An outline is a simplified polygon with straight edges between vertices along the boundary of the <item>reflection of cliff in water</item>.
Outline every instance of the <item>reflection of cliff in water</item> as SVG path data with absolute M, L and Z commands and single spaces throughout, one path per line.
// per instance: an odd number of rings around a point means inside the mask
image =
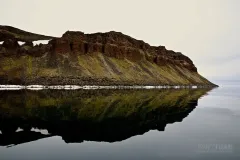
M 58 91 L 54 90 L 32 91 L 0 91 L 0 129 L 2 133 L 0 136 L 0 146 L 14 145 L 32 141 L 43 138 L 54 136 L 61 136 L 66 143 L 80 143 L 84 141 L 95 141 L 114 142 L 124 140 L 136 135 L 140 135 L 150 130 L 156 130 L 163 131 L 168 123 L 181 122 L 197 105 L 198 99 L 209 91 L 209 89 L 195 89 L 193 90 L 182 89 L 178 90 L 92 90 Z M 48 130 L 48 134 L 44 134 L 30 130 L 33 128 Z

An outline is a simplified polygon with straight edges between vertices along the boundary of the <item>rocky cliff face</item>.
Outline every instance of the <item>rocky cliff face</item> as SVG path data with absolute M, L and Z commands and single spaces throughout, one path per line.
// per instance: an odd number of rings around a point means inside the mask
M 132 85 L 136 84 L 141 85 L 213 85 L 213 84 L 198 74 L 197 69 L 191 60 L 186 56 L 179 52 L 168 50 L 163 46 L 151 46 L 143 41 L 137 40 L 121 33 L 112 31 L 105 33 L 86 34 L 79 32 L 68 31 L 59 38 L 34 34 L 29 32 L 22 31 L 12 27 L 0 26 L 0 47 L 0 84 L 80 84 L 78 85 L 88 84 L 110 85 L 117 84 Z M 42 44 L 34 46 L 32 42 L 37 40 L 49 40 L 48 44 Z M 26 42 L 22 45 L 18 44 L 19 41 Z

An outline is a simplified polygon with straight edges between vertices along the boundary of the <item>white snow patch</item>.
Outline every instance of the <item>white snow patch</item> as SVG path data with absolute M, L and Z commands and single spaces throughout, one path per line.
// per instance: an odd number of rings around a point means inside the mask
M 24 43 L 25 45 L 25 42 L 19 41 L 18 42 L 18 43 L 21 47 Z
M 50 89 L 63 90 L 74 90 L 83 89 L 87 90 L 102 89 L 172 89 L 170 88 L 177 89 L 186 88 L 191 89 L 195 89 L 200 88 L 202 87 L 196 86 L 186 86 L 182 85 L 176 86 L 171 86 L 167 85 L 161 86 L 120 86 L 122 85 L 116 86 L 106 86 L 88 85 L 81 86 L 75 85 L 54 85 L 50 86 L 38 85 L 30 85 L 26 86 L 16 85 L 0 85 L 0 90 L 18 90 L 22 89 L 35 90 Z M 204 89 L 204 86 L 203 87 Z
M 19 128 L 15 131 L 18 132 L 23 131 L 23 129 Z
M 29 85 L 25 87 L 26 89 L 33 90 L 40 90 L 44 89 L 44 86 L 42 85 Z
M 45 88 L 28 88 L 26 89 L 33 90 L 37 90 L 35 91 L 39 90 L 43 90 Z
M 35 41 L 33 42 L 34 46 L 41 44 L 48 44 L 50 40 L 38 40 L 40 41 Z
M 44 135 L 49 135 L 49 134 L 48 130 L 44 129 L 32 128 L 31 131 L 38 132 Z
M 21 90 L 23 88 L 0 88 L 0 90 Z
M 63 86 L 64 88 L 65 89 L 71 89 L 69 90 L 74 89 L 79 89 L 83 88 L 83 87 L 75 85 L 67 85 Z
M 90 89 L 100 89 L 104 87 L 102 86 L 86 86 L 88 85 L 84 86 L 81 88 L 86 90 Z M 104 86 L 107 88 L 109 86 Z
M 154 89 L 154 86 L 146 86 L 143 88 L 148 89 Z
M 49 86 L 46 88 L 53 89 L 64 89 L 64 86 Z
M 174 86 L 175 89 L 180 89 L 182 87 L 180 86 Z
M 0 85 L 0 90 L 20 90 L 25 88 L 25 86 L 17 85 Z
M 0 41 L 0 45 L 2 45 L 4 42 L 5 41 Z
M 23 86 L 19 85 L 0 85 L 0 88 L 21 88 Z

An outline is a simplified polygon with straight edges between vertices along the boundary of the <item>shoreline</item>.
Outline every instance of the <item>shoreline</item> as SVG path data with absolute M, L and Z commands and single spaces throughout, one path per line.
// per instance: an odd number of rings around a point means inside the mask
M 166 85 L 109 85 L 107 86 L 93 85 L 53 85 L 0 85 L 0 90 L 90 90 L 109 89 L 190 89 L 209 88 L 213 88 L 218 87 L 220 86 L 208 85 Z

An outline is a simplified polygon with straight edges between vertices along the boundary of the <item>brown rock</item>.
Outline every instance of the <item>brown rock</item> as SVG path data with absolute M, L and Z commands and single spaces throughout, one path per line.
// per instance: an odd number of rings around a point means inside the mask
M 127 59 L 131 61 L 136 62 L 143 60 L 147 60 L 151 62 L 161 66 L 170 64 L 175 65 L 186 68 L 193 72 L 197 72 L 197 69 L 191 60 L 186 56 L 179 52 L 175 52 L 171 50 L 167 50 L 164 46 L 151 46 L 147 43 L 141 40 L 137 40 L 131 37 L 118 32 L 113 31 L 105 33 L 84 34 L 83 32 L 73 31 L 68 31 L 63 34 L 61 38 L 54 38 L 46 45 L 33 46 L 32 42 L 26 39 L 26 43 L 20 47 L 18 43 L 16 38 L 9 38 L 5 39 L 1 50 L 7 55 L 16 54 L 20 55 L 25 54 L 29 54 L 35 56 L 40 56 L 45 53 L 49 52 L 53 54 L 67 54 L 76 55 L 97 53 L 101 53 L 107 56 L 112 57 L 119 59 Z M 51 38 L 49 37 L 43 36 L 39 35 L 39 38 Z M 7 32 L 5 31 L 2 37 L 6 36 Z M 32 39 L 31 35 L 28 39 Z

